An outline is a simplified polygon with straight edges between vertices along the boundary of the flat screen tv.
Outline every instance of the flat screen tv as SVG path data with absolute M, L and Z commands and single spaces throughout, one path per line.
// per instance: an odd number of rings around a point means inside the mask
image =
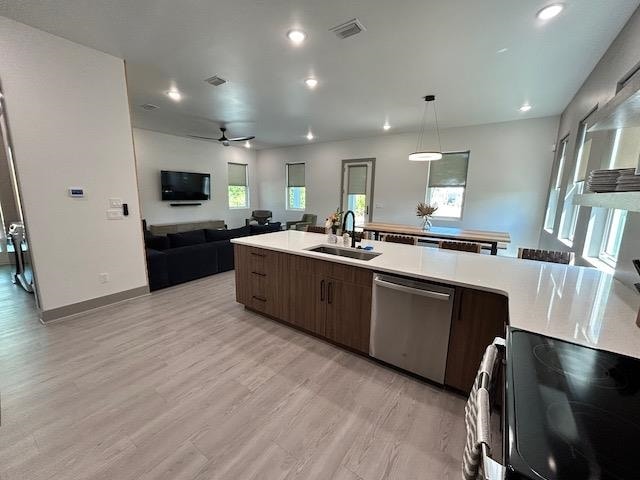
M 210 174 L 172 171 L 162 171 L 161 173 L 161 192 L 163 201 L 186 200 L 190 201 L 203 200 L 210 200 Z

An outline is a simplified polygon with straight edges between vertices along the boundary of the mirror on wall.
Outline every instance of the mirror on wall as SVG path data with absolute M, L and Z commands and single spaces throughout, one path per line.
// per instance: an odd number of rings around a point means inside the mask
M 32 294 L 36 294 L 36 287 L 35 276 L 31 260 L 31 255 L 26 224 L 21 203 L 20 189 L 15 164 L 6 105 L 6 99 L 0 87 L 0 135 L 1 139 L 0 150 L 0 273 L 3 277 L 0 281 L 0 285 L 5 285 L 7 278 L 23 291 Z M 37 307 L 37 295 L 34 295 L 34 299 Z

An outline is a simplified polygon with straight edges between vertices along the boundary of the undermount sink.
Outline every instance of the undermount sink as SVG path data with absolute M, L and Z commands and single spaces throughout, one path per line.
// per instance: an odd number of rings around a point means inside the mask
M 355 259 L 368 261 L 382 254 L 381 253 L 362 250 L 343 248 L 332 246 L 320 245 L 322 246 L 311 247 L 306 250 L 310 251 L 351 258 Z

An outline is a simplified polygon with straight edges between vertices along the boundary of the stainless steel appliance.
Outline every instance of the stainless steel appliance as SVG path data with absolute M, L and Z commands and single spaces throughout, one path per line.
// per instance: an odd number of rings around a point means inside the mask
M 385 362 L 440 383 L 444 383 L 449 337 L 453 309 L 454 289 L 426 282 L 407 279 L 391 275 L 375 274 L 373 284 L 372 316 L 370 343 L 370 355 Z
M 466 416 L 472 454 L 465 453 L 463 465 L 468 465 L 470 460 L 478 466 L 479 477 L 473 477 L 474 471 L 467 469 L 471 475 L 464 478 L 476 478 L 520 480 L 623 480 L 640 478 L 640 469 L 637 464 L 637 440 L 640 436 L 640 359 L 578 345 L 530 332 L 509 328 L 506 345 L 505 395 L 502 403 L 503 425 L 503 467 L 491 459 L 491 453 L 500 451 L 500 441 L 491 441 L 486 428 L 490 414 L 499 399 L 490 396 L 491 388 L 483 384 L 469 398 L 475 402 L 476 411 Z

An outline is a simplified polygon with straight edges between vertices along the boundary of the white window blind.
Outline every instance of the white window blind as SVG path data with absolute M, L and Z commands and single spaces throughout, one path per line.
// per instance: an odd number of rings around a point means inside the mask
M 353 166 L 349 166 L 348 175 L 348 194 L 355 195 L 362 195 L 366 194 L 367 178 L 367 165 L 355 165 Z
M 608 167 L 612 169 L 623 168 L 635 168 L 639 165 L 640 151 L 640 127 L 630 127 L 617 130 L 614 142 L 614 147 L 612 153 L 611 161 Z
M 247 186 L 247 164 L 228 163 L 228 186 Z
M 287 187 L 305 187 L 305 163 L 297 163 L 295 164 L 287 164 Z
M 469 152 L 462 152 L 458 153 L 444 153 L 441 160 L 430 162 L 429 187 L 450 187 L 457 186 L 459 187 L 466 186 L 467 173 L 468 167 Z

